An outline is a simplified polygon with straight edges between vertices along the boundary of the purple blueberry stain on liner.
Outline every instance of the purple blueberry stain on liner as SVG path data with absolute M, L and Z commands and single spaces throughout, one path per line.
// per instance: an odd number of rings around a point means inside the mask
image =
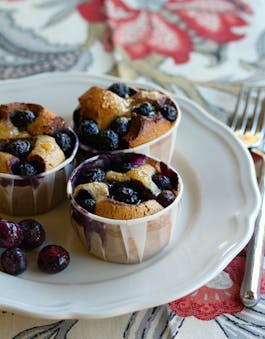
M 79 226 L 84 228 L 84 232 L 87 243 L 88 250 L 90 251 L 91 249 L 91 242 L 93 233 L 97 233 L 101 239 L 102 247 L 105 248 L 106 244 L 106 227 L 104 223 L 91 219 L 88 215 L 84 215 L 81 213 L 75 208 L 73 208 L 72 211 L 72 217 L 77 223 Z

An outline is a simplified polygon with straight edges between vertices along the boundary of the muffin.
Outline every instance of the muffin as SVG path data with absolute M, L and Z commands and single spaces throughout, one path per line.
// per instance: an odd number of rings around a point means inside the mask
M 176 221 L 183 189 L 182 181 L 178 173 L 163 162 L 142 154 L 132 153 L 116 153 L 99 155 L 85 161 L 73 172 L 68 182 L 67 191 L 71 204 L 71 222 L 81 241 L 87 248 L 89 252 L 97 257 L 106 261 L 121 263 L 138 263 L 151 257 L 160 251 L 169 244 Z
M 68 127 L 64 119 L 58 116 L 50 110 L 40 105 L 28 103 L 9 103 L 0 106 L 0 211 L 7 214 L 14 215 L 32 215 L 46 212 L 58 204 L 66 195 L 65 186 L 70 174 L 74 167 L 74 159 L 78 146 L 78 140 L 76 135 L 72 129 Z
M 73 114 L 74 128 L 79 138 L 80 144 L 80 148 L 79 153 L 81 160 L 100 153 L 123 151 L 133 151 L 157 157 L 166 162 L 171 161 L 172 151 L 174 146 L 176 130 L 180 120 L 180 111 L 176 103 L 167 94 L 154 90 L 150 90 L 133 87 L 129 87 L 124 83 L 114 83 L 106 89 L 96 86 L 91 87 L 83 94 L 79 98 L 79 105 Z M 162 152 L 166 148 L 168 152 Z

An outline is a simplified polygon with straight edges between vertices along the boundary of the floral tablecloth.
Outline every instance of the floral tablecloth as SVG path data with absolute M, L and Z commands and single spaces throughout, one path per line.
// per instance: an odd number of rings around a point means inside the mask
M 218 119 L 225 121 L 233 110 L 241 81 L 265 77 L 265 2 L 261 0 L 117 0 L 69 0 L 65 1 L 49 0 L 0 0 L 0 79 L 18 78 L 44 72 L 63 71 L 83 71 L 98 74 L 110 74 L 129 79 L 154 82 L 173 92 L 188 96 L 205 108 Z M 31 318 L 2 311 L 0 315 L 0 339 L 13 338 L 25 339 L 34 338 L 69 338 L 73 339 L 88 338 L 259 338 L 265 338 L 265 303 L 264 294 L 261 301 L 256 307 L 249 309 L 244 308 L 239 297 L 240 286 L 244 270 L 245 254 L 244 249 L 216 278 L 190 295 L 165 305 L 113 318 L 100 320 L 52 320 Z M 265 293 L 265 273 L 261 292 Z

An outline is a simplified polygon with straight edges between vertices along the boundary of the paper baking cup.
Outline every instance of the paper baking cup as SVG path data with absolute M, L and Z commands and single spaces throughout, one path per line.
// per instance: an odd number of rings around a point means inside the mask
M 75 145 L 71 156 L 62 163 L 51 170 L 40 174 L 29 176 L 22 176 L 0 173 L 0 212 L 10 215 L 16 216 L 29 215 L 27 216 L 40 214 L 48 211 L 55 207 L 59 203 L 66 198 L 66 184 L 74 168 L 74 162 L 78 147 L 78 139 L 75 133 L 70 129 Z
M 159 212 L 149 216 L 127 220 L 119 220 L 106 218 L 90 213 L 78 205 L 72 194 L 75 187 L 73 183 L 78 174 L 85 165 L 87 169 L 98 167 L 104 168 L 101 158 L 104 156 L 97 156 L 85 161 L 77 167 L 69 179 L 67 187 L 67 193 L 70 200 L 71 223 L 80 240 L 87 249 L 89 253 L 103 260 L 111 262 L 128 264 L 139 263 L 153 256 L 169 245 L 172 238 L 174 229 L 177 227 L 178 217 L 181 205 L 181 199 L 183 191 L 183 184 L 180 176 L 173 168 L 169 167 L 178 177 L 178 194 L 173 203 Z M 154 160 L 160 162 L 159 160 L 152 158 Z M 91 164 L 90 168 L 87 166 Z

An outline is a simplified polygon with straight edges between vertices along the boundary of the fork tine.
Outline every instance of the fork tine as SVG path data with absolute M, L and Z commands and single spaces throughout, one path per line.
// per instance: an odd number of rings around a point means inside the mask
M 229 123 L 230 127 L 235 133 L 244 143 L 248 147 L 252 147 L 260 145 L 261 143 L 265 141 L 265 109 L 264 86 L 251 86 L 245 83 L 241 83 L 240 90 L 237 99 L 235 109 Z
M 262 101 L 259 119 L 258 125 L 260 126 L 260 133 L 262 141 L 264 142 L 265 134 L 265 97 Z
M 254 89 L 252 88 L 246 88 L 246 99 L 244 108 L 241 119 L 240 120 L 241 126 L 238 127 L 238 131 L 241 135 L 242 134 L 246 131 L 247 124 L 249 120 L 249 116 L 248 111 L 249 113 L 249 107 L 251 103 L 252 94 L 254 91 Z
M 243 84 L 241 84 L 239 94 L 237 98 L 237 100 L 235 108 L 233 114 L 231 118 L 231 121 L 230 128 L 234 131 L 236 128 L 239 117 L 240 112 L 239 108 L 243 97 L 243 91 L 244 93 L 243 86 L 244 88 Z
M 252 126 L 250 130 L 251 133 L 253 134 L 257 132 L 257 129 L 259 125 L 259 121 L 262 114 L 259 110 L 259 104 L 261 97 L 261 88 L 258 88 L 257 91 L 257 95 L 255 99 L 255 106 L 253 116 Z

